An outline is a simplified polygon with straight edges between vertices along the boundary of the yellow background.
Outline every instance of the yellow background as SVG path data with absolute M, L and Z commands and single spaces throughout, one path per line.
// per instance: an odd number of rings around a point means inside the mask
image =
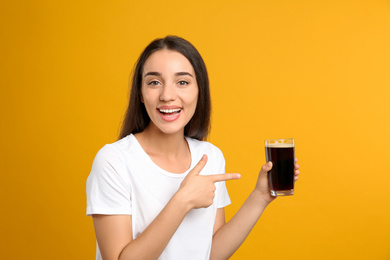
M 154 38 L 172 34 L 181 36 L 192 42 L 201 53 L 209 69 L 213 106 L 212 132 L 209 140 L 221 148 L 226 158 L 228 172 L 241 172 L 242 180 L 227 183 L 233 204 L 226 208 L 228 219 L 232 217 L 254 186 L 260 166 L 265 162 L 263 141 L 267 138 L 294 137 L 303 175 L 296 185 L 296 195 L 278 199 L 269 206 L 248 238 L 231 259 L 390 259 L 390 203 L 389 188 L 390 106 L 390 1 L 301 0 L 183 1 L 52 1 L 21 1 L 1 0 L 0 5 L 0 79 L 1 133 L 0 137 L 1 259 L 94 259 L 95 241 L 91 217 L 86 217 L 85 182 L 96 152 L 105 144 L 116 140 L 127 103 L 129 75 L 140 52 Z

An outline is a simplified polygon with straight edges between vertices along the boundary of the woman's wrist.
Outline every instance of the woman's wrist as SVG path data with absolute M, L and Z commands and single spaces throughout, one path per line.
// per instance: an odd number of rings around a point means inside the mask
M 186 197 L 181 191 L 180 193 L 180 188 L 173 196 L 171 199 L 171 202 L 174 203 L 176 209 L 186 214 L 192 209 L 190 203 Z
M 273 200 L 273 199 L 270 200 L 266 199 L 262 192 L 256 189 L 254 189 L 250 195 L 257 203 L 259 205 L 263 206 L 264 208 L 268 206 Z

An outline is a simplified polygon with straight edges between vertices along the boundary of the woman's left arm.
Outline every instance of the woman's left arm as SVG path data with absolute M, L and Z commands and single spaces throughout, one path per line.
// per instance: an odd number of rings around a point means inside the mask
M 224 209 L 218 209 L 217 213 L 210 259 L 214 260 L 227 259 L 233 255 L 233 254 L 245 240 L 265 209 L 276 197 L 271 196 L 270 191 L 267 172 L 272 169 L 272 163 L 270 162 L 262 166 L 255 188 L 239 210 L 228 223 L 224 224 Z M 298 180 L 299 170 L 299 166 L 297 163 L 296 165 L 297 159 L 295 159 L 295 180 Z

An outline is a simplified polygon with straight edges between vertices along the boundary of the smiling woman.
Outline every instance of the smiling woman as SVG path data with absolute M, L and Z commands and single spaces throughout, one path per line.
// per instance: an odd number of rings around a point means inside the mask
M 209 83 L 207 70 L 204 62 L 200 54 L 192 44 L 182 38 L 173 36 L 168 36 L 162 39 L 157 39 L 147 46 L 141 55 L 134 70 L 131 88 L 131 94 L 128 108 L 124 120 L 120 138 L 122 138 L 132 133 L 142 132 L 149 123 L 150 119 L 146 111 L 145 107 L 141 105 L 142 99 L 141 89 L 148 76 L 161 76 L 161 72 L 155 71 L 144 71 L 144 67 L 146 62 L 151 55 L 158 51 L 163 50 L 179 53 L 184 56 L 191 66 L 192 74 L 192 81 L 196 80 L 199 94 L 198 96 L 196 108 L 194 115 L 184 129 L 185 135 L 202 141 L 208 135 L 210 126 L 211 103 L 210 98 Z M 177 71 L 177 76 L 184 76 L 189 72 Z M 155 84 L 160 81 L 148 83 Z
M 222 152 L 215 146 L 203 140 L 207 135 L 210 121 L 210 98 L 207 71 L 201 56 L 190 43 L 179 37 L 169 36 L 154 41 L 145 49 L 137 63 L 133 78 L 131 96 L 120 139 L 116 142 L 103 147 L 96 156 L 87 183 L 87 214 L 93 217 L 96 236 L 98 244 L 97 259 L 153 259 L 168 260 L 191 259 L 227 259 L 236 251 L 246 238 L 268 204 L 276 198 L 270 195 L 267 173 L 272 167 L 271 163 L 264 165 L 261 170 L 255 188 L 239 211 L 229 222 L 225 224 L 225 214 L 224 207 L 230 204 L 230 198 L 224 181 L 238 179 L 241 175 L 233 173 L 225 173 L 225 161 Z M 297 179 L 299 165 L 295 165 L 295 175 Z
M 183 131 L 180 135 L 184 135 L 184 128 L 194 115 L 198 98 L 198 86 L 196 81 L 194 69 L 190 63 L 181 53 L 164 49 L 155 52 L 146 60 L 144 67 L 144 74 L 141 92 L 141 100 L 144 104 L 147 112 L 151 121 L 147 127 L 164 132 L 166 134 L 171 134 L 177 131 Z

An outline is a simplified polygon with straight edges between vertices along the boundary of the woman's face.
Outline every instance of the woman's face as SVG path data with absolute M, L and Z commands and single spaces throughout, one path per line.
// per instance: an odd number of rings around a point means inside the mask
M 196 108 L 198 96 L 198 87 L 194 69 L 185 56 L 176 51 L 163 49 L 155 52 L 146 60 L 142 75 L 142 86 L 141 90 L 142 96 L 142 101 L 151 120 L 147 128 L 153 128 L 167 134 L 172 134 L 179 133 L 184 134 L 184 128 L 194 114 Z

